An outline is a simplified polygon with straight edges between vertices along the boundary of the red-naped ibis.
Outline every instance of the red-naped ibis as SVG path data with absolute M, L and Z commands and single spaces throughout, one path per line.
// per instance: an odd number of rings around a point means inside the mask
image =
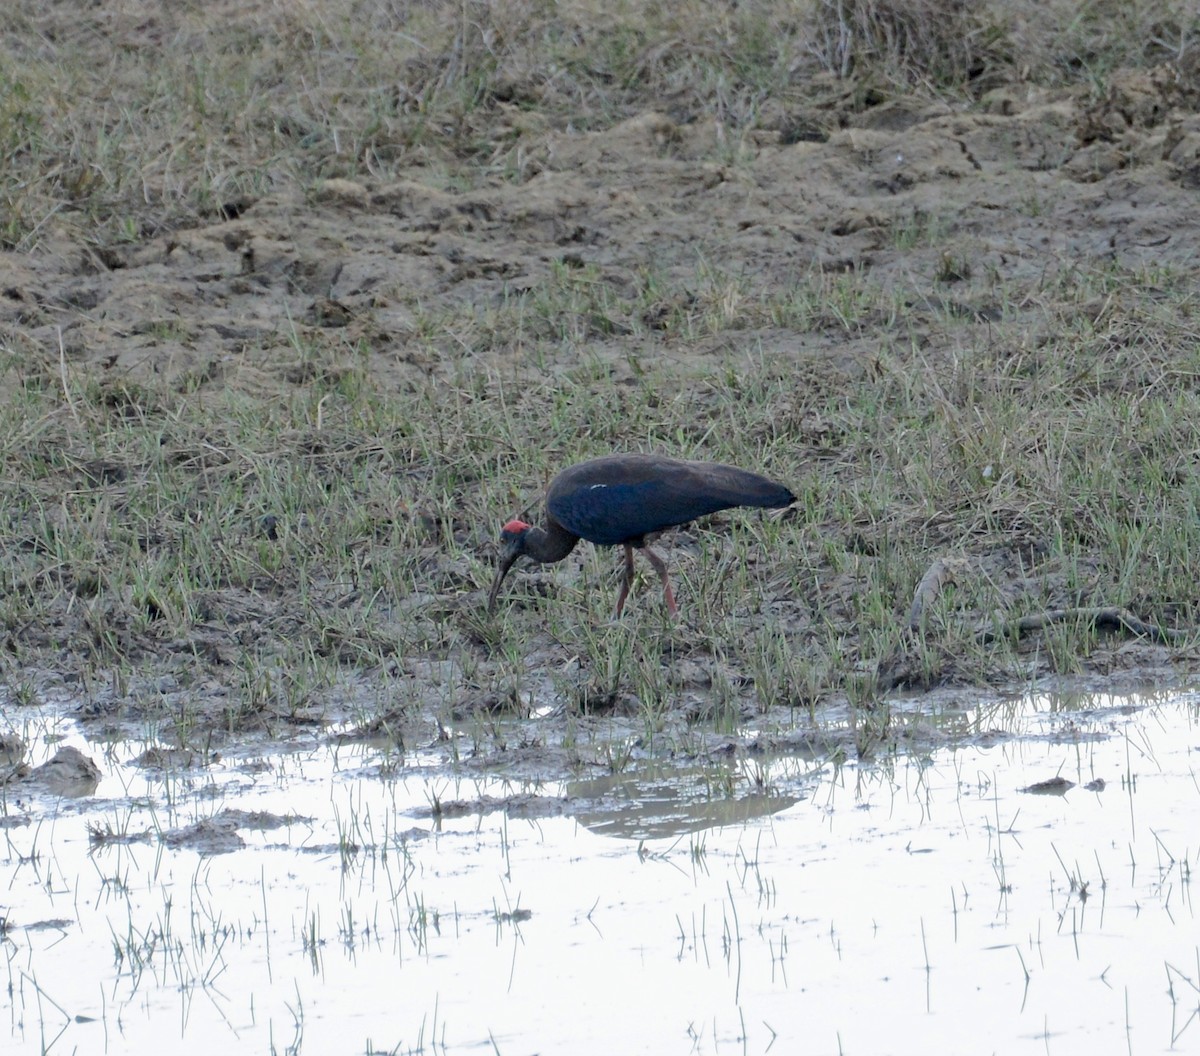
M 633 548 L 642 549 L 662 580 L 666 604 L 673 617 L 678 611 L 663 558 L 646 545 L 645 536 L 727 508 L 743 506 L 774 508 L 789 506 L 796 498 L 789 489 L 763 476 L 728 465 L 675 459 L 653 454 L 618 454 L 598 458 L 566 468 L 553 479 L 546 494 L 547 527 L 534 527 L 516 518 L 502 527 L 500 564 L 489 594 L 488 607 L 492 612 L 502 582 L 515 561 L 523 555 L 543 564 L 563 560 L 582 538 L 600 546 L 624 545 L 624 573 L 615 611 L 619 618 L 634 578 Z

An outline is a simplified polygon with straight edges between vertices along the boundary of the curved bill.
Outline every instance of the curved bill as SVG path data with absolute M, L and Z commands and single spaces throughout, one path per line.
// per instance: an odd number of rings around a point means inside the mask
M 488 613 L 494 612 L 497 596 L 502 583 L 507 574 L 519 555 L 518 551 L 506 549 L 502 554 L 495 578 L 491 587 L 488 598 Z

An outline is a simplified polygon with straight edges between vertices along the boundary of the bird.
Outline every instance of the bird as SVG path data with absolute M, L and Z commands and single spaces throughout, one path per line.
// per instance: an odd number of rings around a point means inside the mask
M 795 496 L 787 487 L 759 474 L 721 463 L 677 459 L 658 454 L 611 454 L 575 464 L 561 471 L 550 483 L 546 496 L 546 528 L 536 527 L 515 518 L 502 527 L 500 560 L 488 599 L 488 611 L 493 613 L 501 583 L 518 558 L 524 556 L 542 564 L 564 560 L 582 538 L 598 546 L 624 546 L 624 570 L 614 618 L 620 618 L 634 577 L 633 549 L 641 549 L 662 580 L 665 602 L 671 617 L 679 615 L 664 559 L 646 544 L 646 536 L 731 507 L 783 508 L 795 502 Z

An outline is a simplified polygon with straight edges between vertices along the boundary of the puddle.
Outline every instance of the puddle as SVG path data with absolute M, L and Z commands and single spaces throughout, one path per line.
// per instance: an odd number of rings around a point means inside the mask
M 644 766 L 619 775 L 537 784 L 455 780 L 358 747 L 226 760 L 204 770 L 162 771 L 127 764 L 150 746 L 130 743 L 104 750 L 69 736 L 43 751 L 75 746 L 102 765 L 96 794 L 75 801 L 7 790 L 0 868 L 6 1052 L 207 1053 L 231 1046 L 254 1052 L 717 1053 L 721 1052 L 1006 1053 L 1195 1051 L 1200 1043 L 1200 931 L 1190 874 L 1200 855 L 1200 697 L 1040 698 L 957 714 L 948 722 L 976 732 L 967 745 L 861 764 L 784 757 L 735 759 L 687 769 Z

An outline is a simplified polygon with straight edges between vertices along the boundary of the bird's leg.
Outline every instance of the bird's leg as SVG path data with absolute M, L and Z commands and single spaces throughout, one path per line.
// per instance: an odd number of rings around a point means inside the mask
M 647 546 L 643 548 L 644 553 L 662 580 L 664 592 L 664 597 L 671 617 L 678 617 L 678 609 L 668 577 L 667 568 L 664 559 Z
M 615 618 L 620 617 L 634 578 L 633 547 L 627 542 L 624 546 L 624 566 L 621 586 L 616 605 Z

